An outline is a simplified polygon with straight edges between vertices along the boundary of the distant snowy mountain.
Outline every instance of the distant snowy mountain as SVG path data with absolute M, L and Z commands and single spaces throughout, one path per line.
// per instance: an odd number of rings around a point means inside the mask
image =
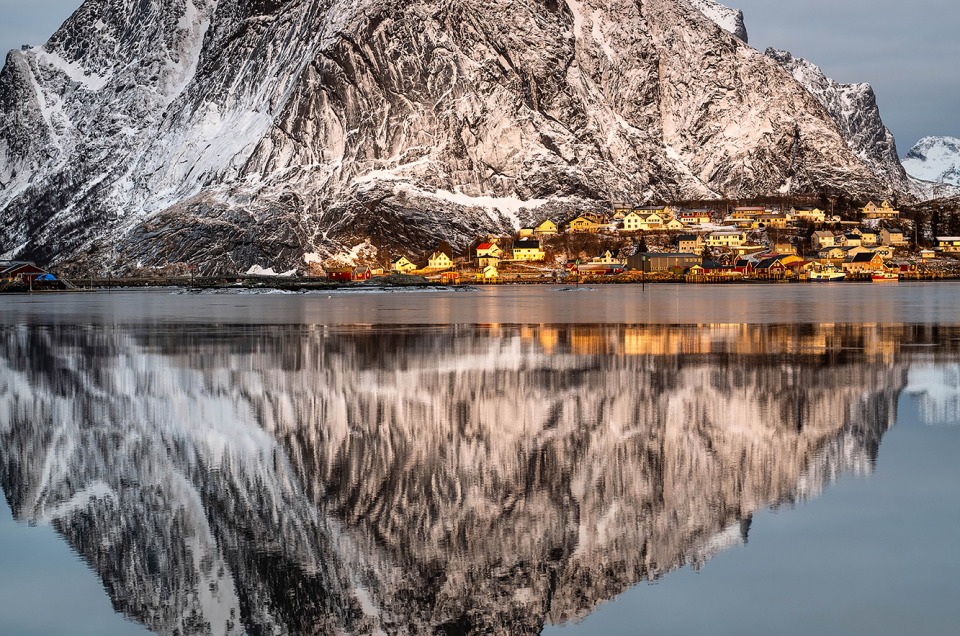
M 926 181 L 942 183 L 960 186 L 960 139 L 953 137 L 945 136 L 941 137 L 926 137 L 920 140 L 907 154 L 903 160 L 903 166 L 910 175 Z
M 883 180 L 891 185 L 892 189 L 902 192 L 911 192 L 913 188 L 900 162 L 894 137 L 882 120 L 872 85 L 865 83 L 842 84 L 826 76 L 818 66 L 802 58 L 796 58 L 789 52 L 768 48 L 765 54 L 777 61 L 792 77 L 809 91 L 829 112 L 850 149 Z
M 836 190 L 863 198 L 886 195 L 900 184 L 843 134 L 826 108 L 770 59 L 716 27 L 716 23 L 746 39 L 740 14 L 707 0 L 512 0 L 457 0 L 438 4 L 421 0 L 292 0 L 268 3 L 245 0 L 144 0 L 136 3 L 88 0 L 43 47 L 9 53 L 0 76 L 0 256 L 100 266 L 110 261 L 151 266 L 194 263 L 205 273 L 248 271 L 253 265 L 284 272 L 347 250 L 367 240 L 380 249 L 420 253 L 444 239 L 461 248 L 480 233 L 512 231 L 522 224 L 615 200 L 637 201 L 758 196 L 774 192 Z M 794 179 L 788 176 L 794 127 L 801 129 L 803 166 Z M 884 143 L 878 128 L 870 127 L 865 137 Z

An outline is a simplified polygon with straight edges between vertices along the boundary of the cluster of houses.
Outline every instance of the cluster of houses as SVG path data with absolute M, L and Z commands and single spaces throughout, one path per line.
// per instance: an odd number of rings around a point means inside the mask
M 763 206 L 735 207 L 724 214 L 708 209 L 682 209 L 665 205 L 638 207 L 616 203 L 606 212 L 590 211 L 568 216 L 564 223 L 548 219 L 535 226 L 522 228 L 515 237 L 504 238 L 489 236 L 476 244 L 466 260 L 455 260 L 449 250 L 438 250 L 418 264 L 406 256 L 397 257 L 390 265 L 391 272 L 432 274 L 453 281 L 452 270 L 465 265 L 474 271 L 477 281 L 497 281 L 502 265 L 544 262 L 547 257 L 543 244 L 552 236 L 563 234 L 627 234 L 656 233 L 672 235 L 676 251 L 663 253 L 641 252 L 628 259 L 620 259 L 608 251 L 593 258 L 566 262 L 567 272 L 613 274 L 629 270 L 657 273 L 681 274 L 688 279 L 735 276 L 750 278 L 788 278 L 827 268 L 857 276 L 873 272 L 902 271 L 917 266 L 896 261 L 898 251 L 910 247 L 910 241 L 897 226 L 901 214 L 888 200 L 878 204 L 871 202 L 861 209 L 860 222 L 844 222 L 816 207 L 774 211 Z M 795 234 L 808 235 L 810 230 L 827 226 L 844 230 L 816 229 L 810 238 L 810 251 L 798 255 L 796 244 L 777 242 L 778 230 L 793 228 Z M 960 237 L 944 237 L 938 240 L 938 251 L 960 254 Z M 750 241 L 756 230 L 768 230 L 763 244 Z M 919 254 L 924 262 L 937 255 L 933 250 L 924 250 Z
M 505 241 L 501 237 L 489 236 L 471 250 L 472 254 L 471 263 L 476 269 L 476 279 L 482 281 L 499 281 L 501 262 L 506 261 L 517 263 L 543 262 L 547 257 L 543 249 L 541 240 L 535 238 L 534 230 L 528 233 L 522 232 L 517 240 L 512 241 L 512 246 L 507 249 L 504 245 Z M 443 274 L 455 268 L 456 264 L 452 255 L 445 250 L 437 250 L 429 255 L 425 265 L 419 266 L 406 256 L 400 256 L 392 261 L 390 265 L 391 273 L 409 274 L 415 272 L 441 274 L 442 279 L 447 278 Z M 550 221 L 546 221 L 552 228 L 551 232 L 557 234 L 556 226 Z

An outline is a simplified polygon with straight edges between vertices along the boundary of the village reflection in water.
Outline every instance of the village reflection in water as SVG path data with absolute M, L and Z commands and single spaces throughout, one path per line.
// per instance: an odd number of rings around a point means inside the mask
M 899 396 L 914 392 L 930 425 L 957 421 L 960 328 L 907 325 L 799 325 L 366 327 L 175 325 L 160 327 L 20 326 L 0 329 L 0 480 L 13 514 L 21 522 L 51 524 L 99 576 L 118 611 L 160 633 L 464 633 L 538 633 L 544 626 L 579 619 L 640 581 L 657 579 L 683 566 L 700 567 L 719 551 L 746 540 L 755 511 L 817 496 L 838 475 L 871 473 L 883 434 L 896 422 Z

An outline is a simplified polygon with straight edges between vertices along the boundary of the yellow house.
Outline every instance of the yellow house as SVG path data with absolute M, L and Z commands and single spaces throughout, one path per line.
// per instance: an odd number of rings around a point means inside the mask
M 545 254 L 541 248 L 540 241 L 532 240 L 514 242 L 513 251 L 513 260 L 518 261 L 543 261 L 545 258 Z
M 743 207 L 736 207 L 730 217 L 731 220 L 751 220 L 758 216 L 766 213 L 766 208 L 762 207 L 747 206 Z
M 612 252 L 610 250 L 606 250 L 600 257 L 595 258 L 590 262 L 601 264 L 613 265 L 624 264 L 621 260 L 613 256 Z
M 900 211 L 893 208 L 889 201 L 883 201 L 881 205 L 877 206 L 872 200 L 862 210 L 862 215 L 864 219 L 895 219 L 900 217 Z
M 803 209 L 791 208 L 791 214 L 799 221 L 804 221 L 812 223 L 824 223 L 826 219 L 825 212 L 819 208 Z
M 721 232 L 711 233 L 707 239 L 707 244 L 711 247 L 734 247 L 742 245 L 746 242 L 746 234 L 742 232 Z
M 946 253 L 960 253 L 960 237 L 937 237 L 937 250 Z
M 390 270 L 397 273 L 408 273 L 417 269 L 417 266 L 405 256 L 401 256 L 391 262 Z
M 534 228 L 534 233 L 538 235 L 552 235 L 558 233 L 558 229 L 556 224 L 552 220 L 547 219 Z
M 488 265 L 482 269 L 482 271 L 477 274 L 477 279 L 483 281 L 495 281 L 499 279 L 499 275 L 498 270 L 494 265 Z
M 774 228 L 781 229 L 786 228 L 789 220 L 787 216 L 783 214 L 761 214 L 756 217 L 753 226 L 758 229 L 761 225 L 767 228 Z
M 673 231 L 683 230 L 687 228 L 682 222 L 675 218 L 670 218 L 664 225 L 665 230 Z
M 626 232 L 635 232 L 647 229 L 645 224 L 646 218 L 635 212 L 632 211 L 622 219 L 623 229 Z
M 895 245 L 904 245 L 908 243 L 904 236 L 902 231 L 898 229 L 894 229 L 882 228 L 880 237 L 882 245 L 888 246 Z
M 616 220 L 621 220 L 627 216 L 632 210 L 632 206 L 625 203 L 613 203 L 612 207 L 613 211 L 613 218 Z
M 431 255 L 428 260 L 428 269 L 439 270 L 445 270 L 453 267 L 453 261 L 448 255 L 443 252 L 436 252 Z
M 574 233 L 597 233 L 600 229 L 600 224 L 584 216 L 580 216 L 569 222 L 569 230 Z

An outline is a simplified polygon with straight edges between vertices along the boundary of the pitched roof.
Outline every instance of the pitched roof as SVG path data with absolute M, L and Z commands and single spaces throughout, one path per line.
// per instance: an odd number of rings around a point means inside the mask
M 522 240 L 514 243 L 514 249 L 540 249 L 540 240 Z
M 485 242 L 487 243 L 482 243 L 478 245 L 476 249 L 479 250 L 486 250 L 491 249 L 494 245 L 493 243 Z
M 757 269 L 767 269 L 771 267 L 776 263 L 780 262 L 780 256 L 773 256 L 762 259 L 758 262 L 755 267 Z
M 874 252 L 859 252 L 861 253 L 854 254 L 850 261 L 852 263 L 868 263 L 872 261 L 877 254 Z

